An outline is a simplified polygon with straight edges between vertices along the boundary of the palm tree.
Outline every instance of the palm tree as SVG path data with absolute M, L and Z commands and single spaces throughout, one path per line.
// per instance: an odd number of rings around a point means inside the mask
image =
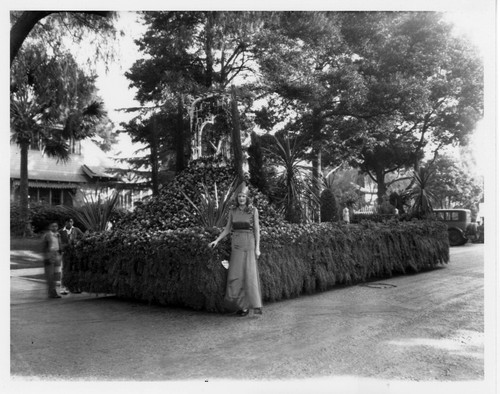
M 28 212 L 28 153 L 31 142 L 37 139 L 44 153 L 49 157 L 55 158 L 59 161 L 65 162 L 70 159 L 70 148 L 68 142 L 71 139 L 78 140 L 91 135 L 91 124 L 105 117 L 106 113 L 101 102 L 93 101 L 87 107 L 80 111 L 76 111 L 69 116 L 62 131 L 51 125 L 41 125 L 37 120 L 41 118 L 37 112 L 35 107 L 26 102 L 11 100 L 11 116 L 16 120 L 11 124 L 14 130 L 12 134 L 11 140 L 20 146 L 20 208 L 21 219 L 25 224 L 24 236 L 30 234 L 31 230 L 29 225 Z
M 414 185 L 410 192 L 410 196 L 413 200 L 413 204 L 411 208 L 411 213 L 416 217 L 421 219 L 426 218 L 431 216 L 433 211 L 433 202 L 435 201 L 435 197 L 430 189 L 430 185 L 432 181 L 432 177 L 434 172 L 431 168 L 427 168 L 421 167 L 418 172 L 414 171 Z
M 281 198 L 277 202 L 285 214 L 285 220 L 297 223 L 307 218 L 304 207 L 310 198 L 314 198 L 315 195 L 312 190 L 307 178 L 302 171 L 310 168 L 301 164 L 302 160 L 303 148 L 301 141 L 294 137 L 289 137 L 275 136 L 274 139 L 275 144 L 268 148 L 263 148 L 274 162 L 279 166 L 284 167 L 283 172 L 279 175 L 277 183 L 283 193 Z
M 67 141 L 71 138 L 78 140 L 91 136 L 94 131 L 94 125 L 106 115 L 101 102 L 93 99 L 94 85 L 94 77 L 88 77 L 80 70 L 71 54 L 62 57 L 50 58 L 40 48 L 27 46 L 18 57 L 11 70 L 10 117 L 11 125 L 11 140 L 20 146 L 20 208 L 21 219 L 25 224 L 25 234 L 30 232 L 28 217 L 28 153 L 31 142 L 36 141 L 47 155 L 65 161 L 69 159 L 70 151 Z

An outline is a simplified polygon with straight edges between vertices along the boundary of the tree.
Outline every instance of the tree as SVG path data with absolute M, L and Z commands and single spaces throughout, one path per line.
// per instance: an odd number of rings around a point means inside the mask
M 67 141 L 71 138 L 77 140 L 85 138 L 93 134 L 95 124 L 105 117 L 102 102 L 96 101 L 94 83 L 95 77 L 85 75 L 69 53 L 57 58 L 49 56 L 37 46 L 27 46 L 13 64 L 11 73 L 10 114 L 12 138 L 20 147 L 20 197 L 21 219 L 26 225 L 26 229 L 29 233 L 28 222 L 28 152 L 31 142 L 38 141 L 47 155 L 63 160 L 68 160 L 70 152 Z M 57 128 L 62 125 L 62 129 Z
M 159 187 L 160 183 L 159 178 L 160 168 L 167 164 L 172 153 L 172 147 L 174 147 L 175 133 L 178 119 L 175 110 L 169 113 L 163 111 L 154 113 L 145 109 L 141 113 L 127 123 L 122 123 L 120 132 L 124 132 L 130 135 L 133 143 L 141 143 L 145 145 L 144 149 L 150 151 L 144 157 L 136 156 L 127 160 L 135 169 L 144 172 L 141 168 L 148 168 L 150 177 L 150 185 L 155 196 L 159 194 Z
M 433 170 L 430 168 L 425 168 L 421 167 L 418 172 L 414 172 L 414 181 L 412 189 L 410 191 L 410 197 L 413 201 L 410 213 L 417 218 L 422 219 L 430 217 L 433 211 L 433 206 L 435 201 L 435 197 L 431 187 L 433 175 Z
M 330 189 L 334 194 L 341 206 L 346 206 L 350 207 L 361 203 L 361 196 L 359 192 L 360 185 L 358 184 L 363 177 L 357 169 L 351 168 L 344 164 L 328 171 L 324 177 L 325 189 Z
M 146 56 L 135 63 L 126 75 L 132 86 L 138 89 L 137 98 L 142 104 L 151 103 L 162 106 L 168 96 L 177 95 L 179 119 L 181 111 L 192 118 L 194 111 L 210 100 L 214 100 L 221 97 L 230 98 L 235 105 L 242 100 L 241 90 L 229 91 L 231 83 L 241 85 L 243 80 L 254 72 L 252 64 L 253 37 L 258 31 L 260 13 L 250 12 L 224 12 L 202 11 L 198 12 L 171 11 L 167 12 L 143 12 L 145 23 L 150 27 L 142 38 L 135 42 Z M 232 141 L 238 141 L 241 128 L 237 119 L 238 107 L 224 113 L 216 114 L 220 117 L 228 116 L 226 123 L 238 137 Z M 183 140 L 189 135 L 187 129 L 177 129 L 178 141 Z M 241 159 L 237 158 L 236 166 L 241 173 Z
M 78 139 L 89 133 L 89 124 L 104 117 L 102 106 L 99 101 L 88 103 L 88 98 L 84 95 L 70 105 L 65 97 L 80 92 L 81 87 L 70 92 L 66 90 L 76 81 L 76 85 L 89 83 L 87 78 L 81 79 L 80 71 L 77 71 L 63 43 L 63 30 L 71 31 L 76 42 L 81 41 L 84 32 L 97 30 L 101 33 L 95 41 L 97 54 L 102 52 L 99 44 L 106 33 L 115 33 L 109 18 L 113 13 L 100 11 L 67 12 L 45 11 L 12 11 L 11 16 L 11 37 L 10 55 L 11 73 L 11 129 L 14 133 L 13 138 L 21 147 L 21 170 L 20 193 L 21 219 L 26 225 L 26 231 L 30 231 L 28 224 L 28 147 L 33 136 L 40 140 L 46 153 L 64 160 L 68 153 L 65 141 L 69 136 Z M 25 40 L 30 44 L 32 48 L 26 48 L 27 58 L 15 63 Z M 32 51 L 35 46 L 42 48 L 50 48 L 53 55 L 50 60 L 40 50 Z M 53 122 L 65 125 L 63 131 L 56 131 Z M 59 57 L 59 66 L 53 61 Z M 46 71 L 46 75 L 39 73 L 42 69 Z M 49 93 L 53 95 L 52 99 L 48 98 Z M 85 101 L 89 104 L 85 109 Z
M 332 190 L 326 187 L 322 192 L 320 197 L 321 205 L 321 222 L 333 222 L 338 221 L 338 205 L 334 194 Z
M 109 152 L 111 149 L 113 144 L 117 144 L 117 133 L 113 131 L 115 125 L 108 119 L 107 121 L 103 121 L 99 123 L 95 126 L 95 134 L 92 138 L 92 140 L 99 148 L 105 152 Z
M 417 172 L 426 151 L 433 152 L 436 156 L 446 145 L 465 144 L 476 123 L 482 117 L 482 63 L 470 44 L 452 35 L 451 26 L 443 21 L 440 14 L 432 12 L 402 12 L 398 13 L 346 13 L 342 27 L 344 38 L 357 58 L 356 62 L 365 81 L 368 92 L 364 109 L 380 115 L 367 117 L 362 116 L 363 108 L 355 109 L 361 122 L 357 131 L 342 135 L 341 139 L 349 150 L 356 150 L 360 153 L 351 162 L 377 182 L 379 200 L 384 196 L 388 186 L 385 176 L 392 171 L 413 167 Z
M 337 127 L 341 126 L 345 114 L 350 112 L 354 103 L 363 102 L 365 98 L 364 81 L 358 73 L 353 60 L 348 54 L 338 29 L 339 25 L 338 14 L 323 12 L 285 12 L 269 22 L 263 29 L 259 43 L 258 60 L 263 79 L 262 83 L 269 92 L 274 92 L 283 98 L 286 106 L 293 108 L 297 115 L 294 121 L 296 131 L 303 135 L 311 149 L 309 157 L 312 163 L 312 172 L 315 194 L 319 198 L 322 154 L 327 147 L 326 141 L 332 140 Z
M 135 41 L 139 49 L 148 56 L 137 61 L 126 75 L 131 81 L 131 85 L 138 89 L 137 97 L 140 102 L 161 102 L 165 91 L 180 91 L 195 96 L 210 92 L 225 93 L 237 77 L 241 78 L 253 73 L 252 62 L 253 35 L 258 31 L 260 14 L 254 12 L 174 11 L 162 12 L 143 12 L 144 19 L 149 28 L 141 39 Z
M 73 31 L 73 36 L 77 42 L 81 40 L 82 32 L 91 30 L 103 33 L 110 32 L 114 32 L 112 22 L 112 18 L 115 14 L 109 11 L 74 11 L 70 12 L 60 11 L 12 11 L 11 15 L 10 48 L 10 63 L 11 66 L 21 47 L 32 31 L 35 30 L 37 37 L 47 37 L 46 44 L 54 45 L 53 35 L 54 29 L 49 26 L 39 26 L 40 22 L 50 16 L 52 20 L 47 22 L 48 25 L 58 22 L 66 26 L 70 26 Z M 59 42 L 61 37 L 59 34 L 54 42 Z
M 305 206 L 307 205 L 307 198 L 312 194 L 303 172 L 305 167 L 302 164 L 303 146 L 298 138 L 281 133 L 274 137 L 274 143 L 269 147 L 264 149 L 268 156 L 271 162 L 279 167 L 281 171 L 277 177 L 276 183 L 279 190 L 278 195 L 273 198 L 277 204 L 284 212 L 286 220 L 292 223 L 299 223 L 306 220 Z
M 442 208 L 463 208 L 470 209 L 474 212 L 477 212 L 479 203 L 484 193 L 482 185 L 482 177 L 475 176 L 467 164 L 462 160 L 445 155 L 438 157 L 434 162 L 426 164 L 434 169 L 434 176 L 430 186 L 435 197 L 437 207 Z
M 411 167 L 415 161 L 415 155 L 417 155 L 415 148 L 416 139 L 409 135 L 401 135 L 398 130 L 388 131 L 381 126 L 372 124 L 369 122 L 365 133 L 359 133 L 357 138 L 350 137 L 345 140 L 345 145 L 349 146 L 353 146 L 353 151 L 357 152 L 357 156 L 351 158 L 349 162 L 352 166 L 357 167 L 363 174 L 367 174 L 377 185 L 377 196 L 379 201 L 382 201 L 390 185 L 410 177 L 398 177 L 387 182 L 387 175 L 403 169 L 407 169 Z M 373 130 L 368 129 L 371 126 Z
M 264 168 L 266 160 L 263 150 L 261 141 L 261 137 L 254 132 L 251 132 L 251 145 L 248 150 L 249 157 L 248 161 L 249 163 L 250 183 L 262 193 L 265 195 L 269 195 L 269 185 L 267 179 L 265 168 Z

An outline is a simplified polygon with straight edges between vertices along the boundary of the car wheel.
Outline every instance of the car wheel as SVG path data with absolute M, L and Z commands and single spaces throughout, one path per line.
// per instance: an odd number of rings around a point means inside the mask
M 450 246 L 457 246 L 462 245 L 464 244 L 464 240 L 462 235 L 458 230 L 454 229 L 450 229 L 449 231 L 448 229 L 449 242 Z

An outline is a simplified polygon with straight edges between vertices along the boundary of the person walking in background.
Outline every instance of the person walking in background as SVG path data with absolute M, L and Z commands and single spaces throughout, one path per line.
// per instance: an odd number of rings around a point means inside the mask
M 346 223 L 350 223 L 350 215 L 349 208 L 346 206 L 345 206 L 342 212 L 342 217 L 344 222 Z
M 63 266 L 68 263 L 67 251 L 66 251 L 68 247 L 73 245 L 79 240 L 83 237 L 83 232 L 78 228 L 74 226 L 74 222 L 72 218 L 67 218 L 65 222 L 64 228 L 59 231 L 61 242 L 62 258 L 62 262 Z M 60 294 L 64 295 L 68 294 L 68 291 L 64 285 L 62 276 L 61 277 L 61 290 Z M 80 290 L 75 290 L 74 293 L 80 293 Z M 62 275 L 62 270 L 60 274 Z
M 254 315 L 262 315 L 262 305 L 260 283 L 257 264 L 257 260 L 260 255 L 260 234 L 258 210 L 251 204 L 247 187 L 243 185 L 237 195 L 235 207 L 230 210 L 227 223 L 223 231 L 214 242 L 209 243 L 209 247 L 215 248 L 220 241 L 232 231 L 231 253 L 226 288 L 226 292 L 224 300 L 227 308 L 231 310 L 237 310 L 236 315 L 245 316 L 249 314 L 249 309 L 253 308 Z
M 60 235 L 58 232 L 58 226 L 57 222 L 51 222 L 48 229 L 42 238 L 44 261 L 44 267 L 48 291 L 48 298 L 60 298 L 62 297 L 56 292 L 56 283 L 59 279 L 60 281 L 62 260 L 61 249 Z

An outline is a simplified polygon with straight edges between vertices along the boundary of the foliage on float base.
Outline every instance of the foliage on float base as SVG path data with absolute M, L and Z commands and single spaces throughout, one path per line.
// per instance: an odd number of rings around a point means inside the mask
M 275 301 L 326 290 L 340 284 L 353 284 L 376 278 L 380 278 L 432 269 L 449 261 L 449 250 L 447 227 L 441 223 L 434 221 L 395 222 L 388 224 L 367 222 L 360 225 L 347 225 L 332 223 L 293 225 L 287 224 L 275 227 L 263 227 L 261 233 L 261 256 L 258 262 L 263 298 L 265 302 Z M 193 228 L 144 232 L 133 229 L 126 229 L 89 235 L 69 251 L 69 263 L 64 266 L 64 283 L 69 289 L 80 288 L 86 292 L 114 294 L 120 297 L 210 311 L 222 312 L 227 272 L 220 261 L 229 260 L 230 252 L 229 236 L 214 249 L 209 248 L 208 243 L 214 240 L 222 229 Z
M 186 196 L 195 204 L 201 204 L 201 196 L 204 192 L 204 184 L 208 189 L 208 195 L 215 199 L 213 185 L 217 184 L 217 189 L 225 194 L 230 188 L 235 176 L 232 163 L 212 158 L 201 158 L 190 162 L 189 166 L 177 176 L 173 182 L 161 188 L 159 197 L 153 197 L 148 201 L 139 206 L 132 212 L 126 215 L 117 223 L 116 228 L 132 228 L 142 231 L 172 230 L 198 225 L 201 220 L 189 212 L 193 212 L 193 208 Z M 269 202 L 266 196 L 250 187 L 254 205 L 259 209 L 262 225 L 274 225 L 282 221 L 283 217 L 274 208 Z

